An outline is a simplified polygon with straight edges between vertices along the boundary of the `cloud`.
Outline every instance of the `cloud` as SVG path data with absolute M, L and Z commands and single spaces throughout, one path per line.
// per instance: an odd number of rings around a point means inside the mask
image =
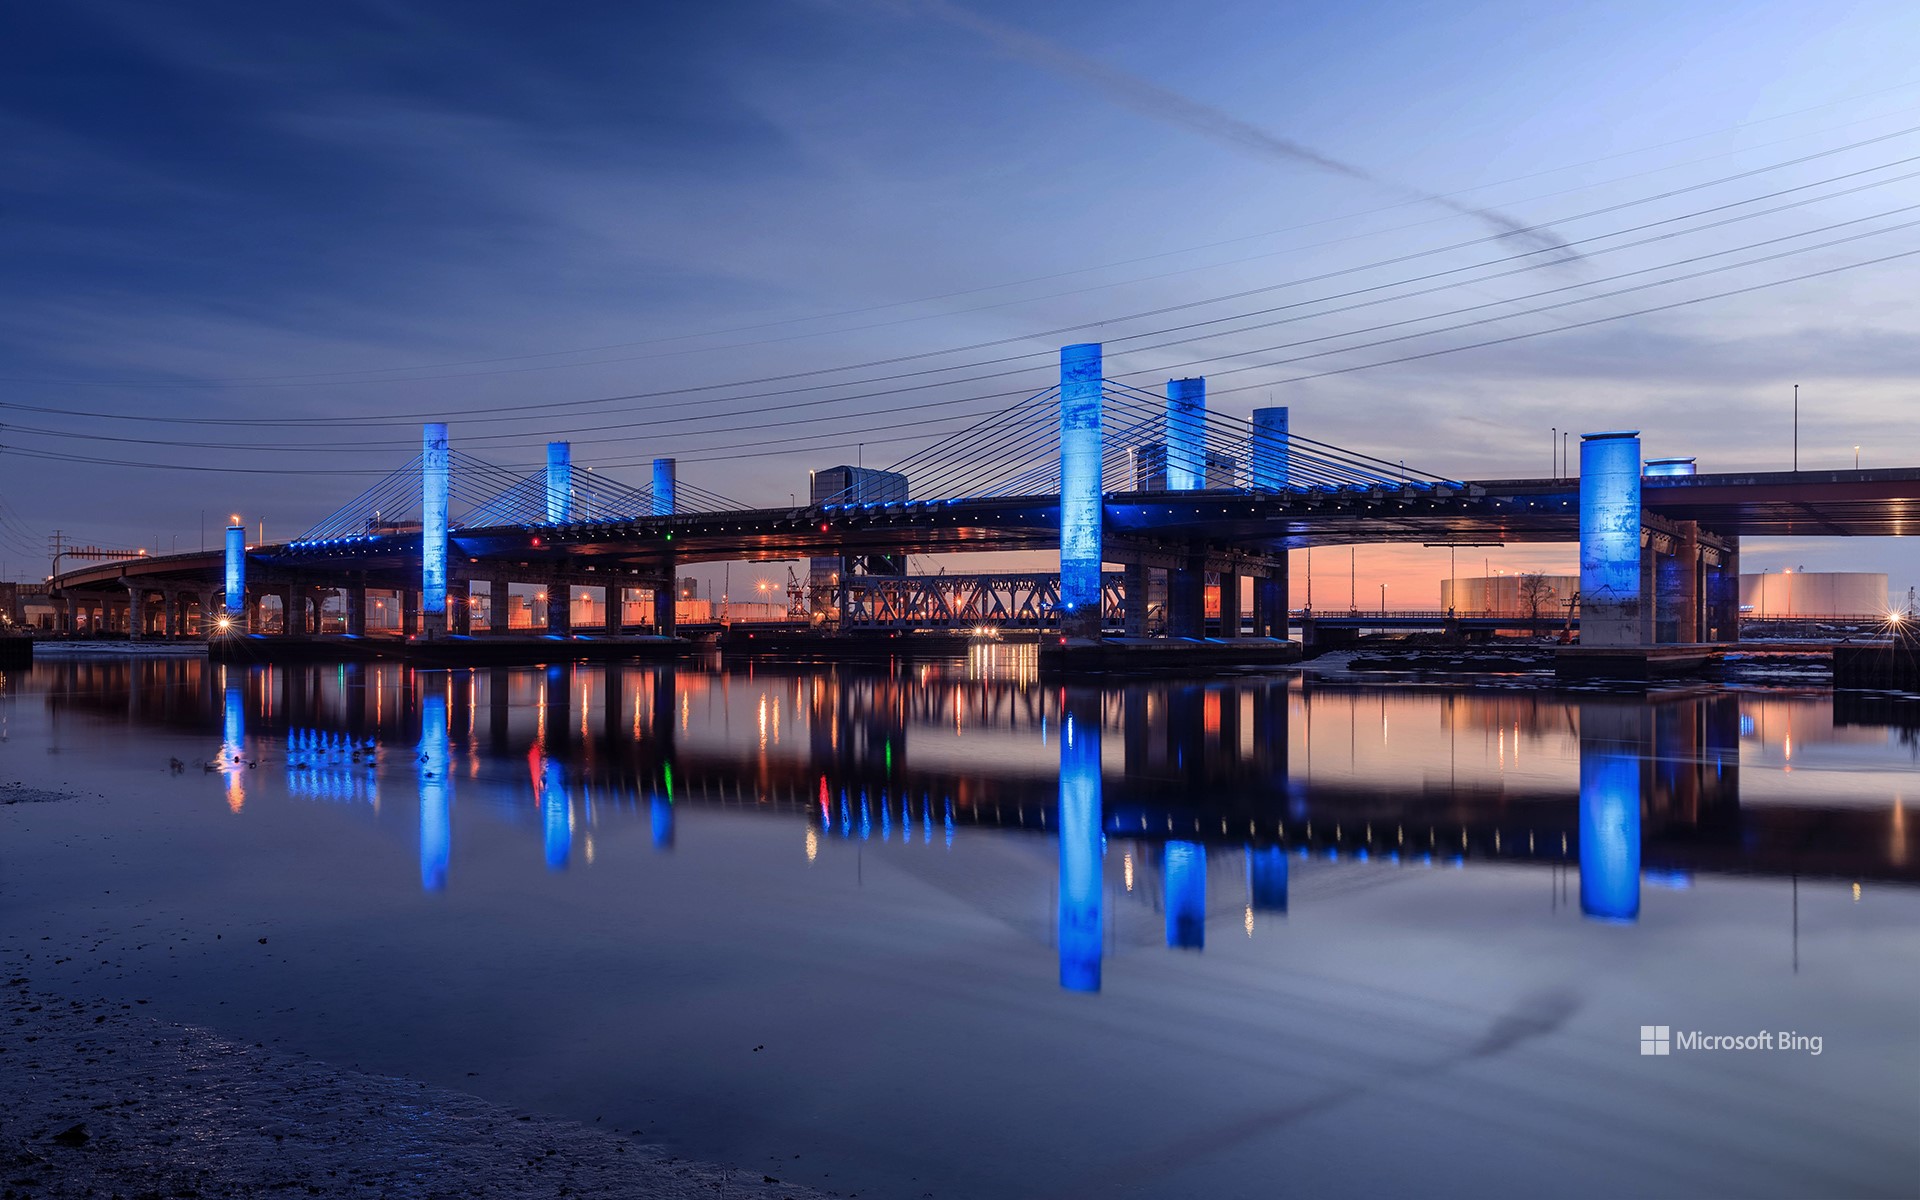
M 1515 239 L 1563 262 L 1580 260 L 1580 254 L 1547 228 L 1527 224 L 1494 210 L 1468 205 L 1446 196 L 1397 182 L 1279 135 L 1145 79 L 1078 54 L 1047 39 L 1004 24 L 946 0 L 874 0 L 889 7 L 937 19 L 980 36 L 1008 56 L 1095 91 L 1111 101 L 1147 117 L 1188 130 L 1235 149 L 1276 162 L 1307 165 L 1329 173 L 1364 182 L 1415 201 L 1432 204 L 1472 218 L 1492 229 L 1498 237 Z

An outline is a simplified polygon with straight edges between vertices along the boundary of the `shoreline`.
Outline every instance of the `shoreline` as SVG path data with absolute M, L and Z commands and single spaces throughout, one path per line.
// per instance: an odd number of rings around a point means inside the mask
M 582 1196 L 643 1197 L 659 1200 L 822 1200 L 843 1195 L 780 1181 L 760 1170 L 685 1160 L 616 1130 L 510 1110 L 460 1091 L 337 1067 L 295 1054 L 234 1041 L 204 1027 L 172 1024 L 144 1013 L 144 1001 L 79 1000 L 34 990 L 15 954 L 5 956 L 4 1026 L 0 1028 L 0 1161 L 6 1164 L 4 1195 L 64 1198 L 123 1196 L 242 1198 L 271 1194 L 337 1199 L 377 1195 L 517 1200 Z

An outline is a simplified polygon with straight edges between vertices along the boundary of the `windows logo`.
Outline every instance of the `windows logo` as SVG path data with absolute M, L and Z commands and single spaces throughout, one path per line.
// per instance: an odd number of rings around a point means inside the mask
M 1670 1055 L 1670 1026 L 1642 1025 L 1640 1029 L 1640 1052 L 1642 1056 L 1653 1055 Z

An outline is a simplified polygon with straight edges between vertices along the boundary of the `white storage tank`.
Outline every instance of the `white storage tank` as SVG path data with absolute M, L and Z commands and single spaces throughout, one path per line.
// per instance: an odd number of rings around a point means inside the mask
M 1884 573 L 1858 572 L 1809 572 L 1789 571 L 1740 575 L 1740 603 L 1742 615 L 1751 618 L 1813 616 L 1884 616 L 1889 610 L 1888 576 Z

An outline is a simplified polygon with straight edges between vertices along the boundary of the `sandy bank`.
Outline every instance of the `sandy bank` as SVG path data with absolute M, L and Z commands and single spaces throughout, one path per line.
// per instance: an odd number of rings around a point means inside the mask
M 350 1071 L 147 1017 L 139 1006 L 45 995 L 10 965 L 0 1009 L 0 1197 L 238 1198 L 259 1196 L 472 1198 L 502 1200 L 541 1197 L 750 1198 L 812 1200 L 833 1194 L 781 1183 L 763 1174 L 673 1158 L 614 1130 L 518 1114 L 459 1092 Z

